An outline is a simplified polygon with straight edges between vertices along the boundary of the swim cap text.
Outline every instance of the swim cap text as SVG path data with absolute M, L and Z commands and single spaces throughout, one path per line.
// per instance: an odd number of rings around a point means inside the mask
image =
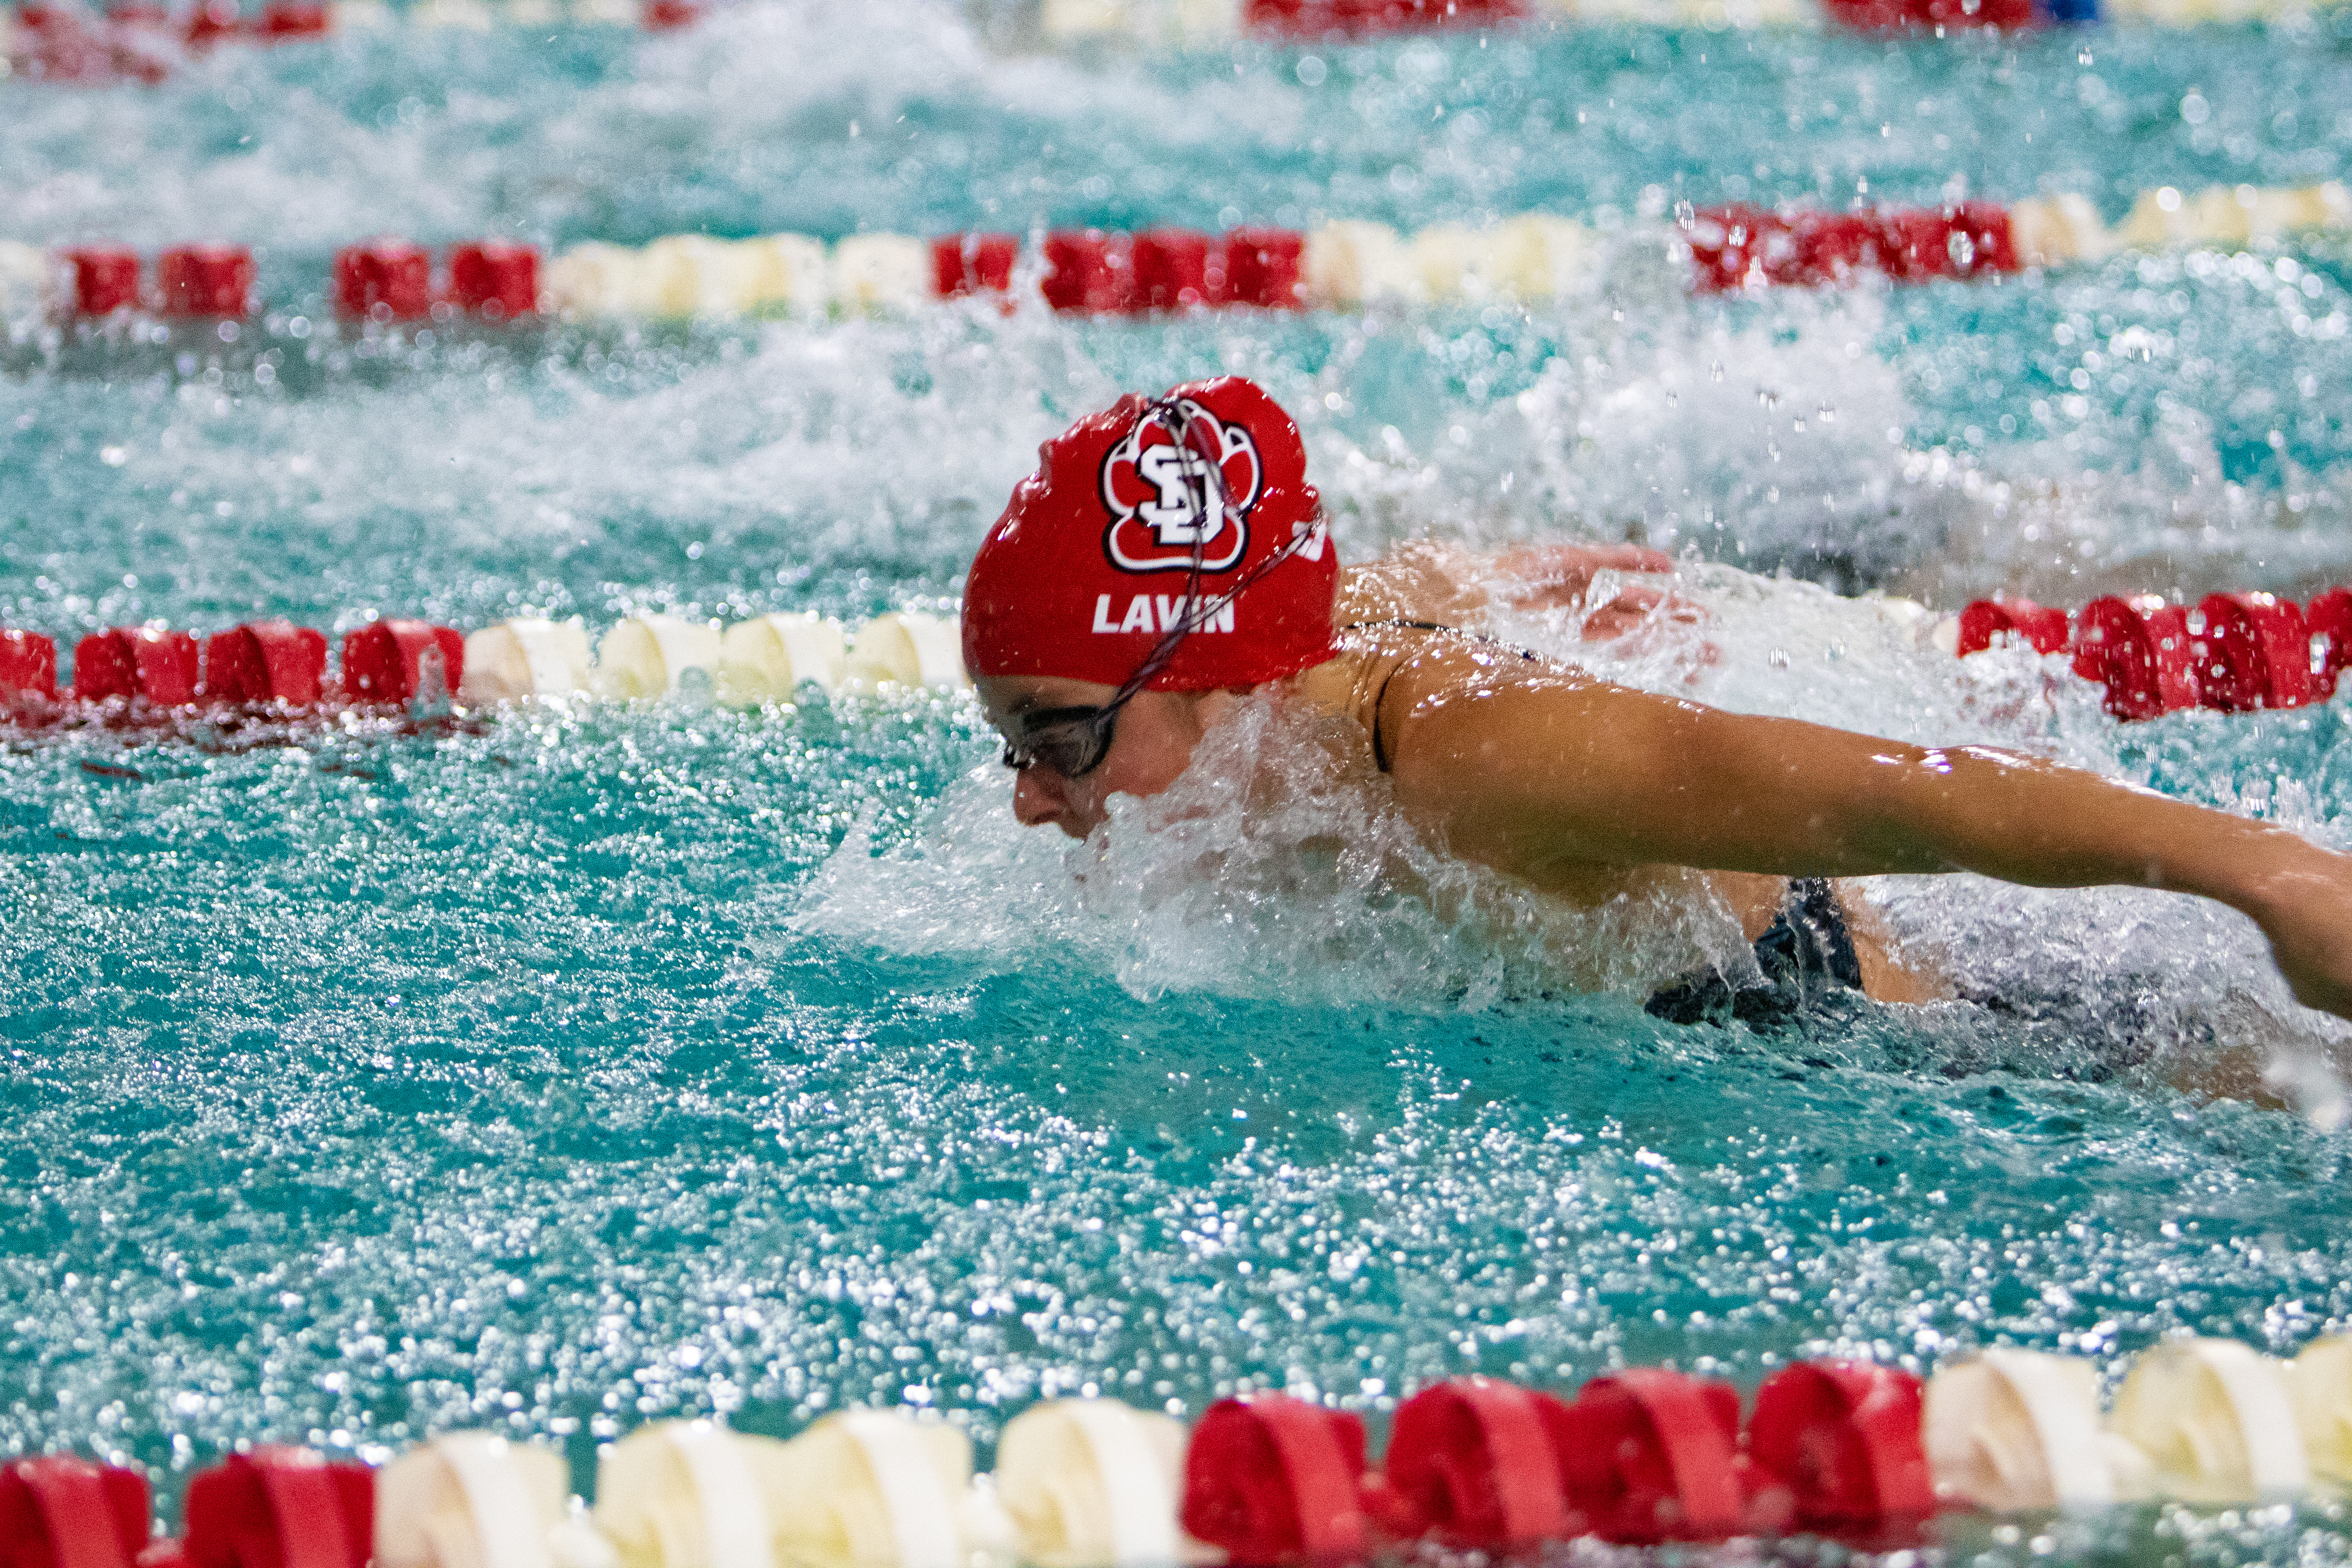
M 1184 595 L 1133 595 L 1123 616 L 1116 626 L 1110 621 L 1111 594 L 1098 595 L 1091 630 L 1097 634 L 1173 632 L 1200 602 Z M 1192 629 L 1202 632 L 1234 632 L 1236 605 L 1229 601 L 1209 612 L 1208 618 Z

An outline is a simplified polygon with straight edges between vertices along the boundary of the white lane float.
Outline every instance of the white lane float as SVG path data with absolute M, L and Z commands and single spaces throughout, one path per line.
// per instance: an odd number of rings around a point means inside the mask
M 810 613 L 799 616 L 772 615 L 730 626 L 723 634 L 718 676 L 718 700 L 731 705 L 751 706 L 768 702 L 790 702 L 802 683 L 813 683 L 829 694 L 842 686 L 846 672 L 846 641 L 840 624 Z
M 663 1422 L 646 1426 L 613 1446 L 599 1465 L 594 1524 L 615 1548 L 623 1568 L 782 1568 L 779 1529 L 785 1517 L 785 1443 L 740 1433 L 708 1420 Z
M 2352 1486 L 2352 1337 L 2336 1336 L 2314 1342 L 2284 1369 L 2308 1462 L 2314 1474 L 2340 1487 Z
M 778 289 L 771 257 L 756 245 L 716 240 L 700 234 L 666 237 L 646 247 L 635 259 L 649 276 L 632 289 L 652 301 L 651 314 L 669 318 L 740 314 L 758 309 Z
M 1548 215 L 1531 214 L 1481 229 L 1442 225 L 1422 230 L 1412 238 L 1410 254 L 1415 300 L 1540 301 L 1567 293 L 1597 265 L 1599 251 L 1591 230 L 1574 221 Z
M 2014 1349 L 1991 1349 L 1969 1361 L 1940 1368 L 1926 1385 L 1923 1443 L 1940 1497 L 1999 1512 L 2043 1510 L 2090 1510 L 2147 1496 L 2152 1481 L 2149 1460 L 2120 1435 L 2102 1429 L 2096 1368 L 2088 1361 Z
M 995 1479 L 997 1494 L 1014 1528 L 1021 1560 L 1040 1568 L 1158 1568 L 1208 1560 L 1214 1552 L 1185 1538 L 1178 1521 L 1186 1430 L 1174 1419 L 1105 1399 L 1069 1399 L 1037 1405 L 1008 1424 L 999 1443 Z
M 0 320 L 35 315 L 46 307 L 53 294 L 54 267 L 48 255 L 36 247 L 12 241 L 0 241 Z
M 815 238 L 793 234 L 775 234 L 730 241 L 695 234 L 665 237 L 640 249 L 592 242 L 558 255 L 546 268 L 547 300 L 558 313 L 581 317 L 717 318 L 759 315 L 823 315 L 835 303 L 838 255 Z M 905 286 L 906 252 L 924 249 L 920 242 L 890 236 L 867 236 L 842 242 L 853 269 L 848 312 L 910 310 L 929 297 L 926 273 L 910 297 Z
M 1331 223 L 1306 234 L 1300 254 L 1305 301 L 1314 308 L 1344 309 L 1383 303 L 1413 305 L 1462 300 L 1539 301 L 1569 291 L 1597 267 L 1601 253 L 1594 234 L 1580 223 L 1550 215 L 1530 214 L 1483 228 L 1437 225 L 1408 237 L 1379 223 L 1349 220 Z
M 1406 242 L 1388 225 L 1365 220 L 1342 220 L 1326 225 L 1306 235 L 1301 252 L 1301 277 L 1307 301 L 1313 308 L 1336 309 L 1358 306 L 1382 298 L 1402 298 L 1413 286 L 1414 270 L 1409 259 Z
M 2188 1502 L 2220 1506 L 2285 1500 L 2307 1489 L 2311 1472 L 2288 1385 L 2276 1362 L 2235 1341 L 2190 1338 L 2158 1346 L 2137 1356 L 2117 1394 L 2108 1426 L 2148 1456 L 2159 1494 Z
M 593 657 L 581 619 L 516 618 L 478 630 L 466 637 L 462 697 L 470 703 L 488 704 L 583 692 L 622 700 L 643 700 L 675 694 L 695 680 L 706 681 L 717 700 L 738 707 L 792 701 L 800 686 L 813 684 L 830 694 L 850 680 L 853 658 L 841 624 L 813 613 L 763 616 L 719 629 L 719 623 L 656 616 L 624 620 L 606 633 Z M 866 635 L 857 677 L 866 689 L 882 683 L 955 689 L 963 685 L 959 627 L 954 620 L 919 615 L 883 617 L 888 624 Z
M 1242 31 L 1243 0 L 1043 0 L 1038 21 L 1045 37 L 1062 42 L 1080 39 L 1127 40 L 1148 46 L 1174 48 L 1230 42 Z
M 970 685 L 962 661 L 961 629 L 956 620 L 908 610 L 878 616 L 861 626 L 847 659 L 845 682 L 851 689 L 866 689 L 885 684 L 950 690 L 964 689 Z
M 552 258 L 544 270 L 544 287 L 548 303 L 557 313 L 587 316 L 653 316 L 660 312 L 659 279 L 641 251 L 599 242 L 588 242 Z
M 561 623 L 543 618 L 517 618 L 478 630 L 466 637 L 462 696 L 469 702 L 499 702 L 588 690 L 593 668 L 588 637 L 582 618 L 575 616 Z
M 2115 248 L 2095 205 L 2079 195 L 2066 194 L 2017 202 L 2010 209 L 2011 239 L 2021 266 L 2049 268 L 2074 261 L 2101 259 Z
M 378 1568 L 613 1568 L 617 1560 L 611 1545 L 573 1513 L 565 1462 L 554 1449 L 480 1432 L 445 1434 L 403 1456 L 377 1473 L 373 1560 Z
M 719 623 L 651 615 L 624 620 L 608 631 L 599 645 L 592 688 L 600 695 L 615 700 L 646 700 L 677 694 L 698 675 L 714 695 L 724 645 Z
M 846 237 L 835 247 L 832 260 L 831 301 L 843 315 L 905 315 L 923 308 L 934 299 L 934 269 L 929 242 L 888 233 Z
M 2310 187 L 2214 186 L 2199 192 L 2167 186 L 2143 193 L 2110 238 L 2116 248 L 2156 249 L 2199 244 L 2231 246 L 2273 243 L 2294 232 L 2344 227 L 2352 221 L 2352 198 L 2342 184 L 2331 183 Z
M 828 1415 L 783 1447 L 777 1514 L 780 1547 L 787 1562 L 802 1568 L 971 1568 L 975 1558 L 994 1559 L 989 1496 L 973 1491 L 969 1439 L 943 1421 L 919 1421 L 902 1413 L 859 1409 Z

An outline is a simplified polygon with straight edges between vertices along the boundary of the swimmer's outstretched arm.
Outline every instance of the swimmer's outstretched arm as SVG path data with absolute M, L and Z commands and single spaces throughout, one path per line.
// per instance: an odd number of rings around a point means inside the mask
M 1400 805 L 1460 854 L 1540 881 L 1583 868 L 1656 864 L 1799 877 L 1971 871 L 2032 887 L 2137 885 L 2204 895 L 2256 920 L 2299 1001 L 2352 1018 L 2352 858 L 2319 849 L 2295 834 L 2050 763 L 1985 747 L 1921 748 L 1791 721 L 1735 714 L 1556 670 L 1529 679 L 1517 656 L 1437 647 L 1400 668 L 1381 704 Z

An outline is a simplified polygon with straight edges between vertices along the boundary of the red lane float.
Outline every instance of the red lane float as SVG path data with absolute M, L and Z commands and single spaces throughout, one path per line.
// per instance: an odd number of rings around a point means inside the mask
M 1295 37 L 1321 37 L 1333 32 L 1349 36 L 1454 26 L 1493 26 L 1525 21 L 1529 12 L 1525 0 L 1247 0 L 1243 17 L 1244 28 Z
M 241 626 L 211 637 L 205 645 L 205 695 L 215 700 L 242 703 L 280 702 L 308 708 L 320 702 L 324 686 L 328 642 L 322 633 L 280 619 Z
M 2158 696 L 2166 712 L 2201 705 L 2202 694 L 2197 676 L 2186 607 L 2158 605 L 2142 615 L 2154 658 Z
M 445 696 L 456 693 L 463 684 L 464 638 L 457 630 L 414 620 L 377 621 L 348 634 L 342 648 L 343 689 L 353 702 L 402 703 L 425 693 Z
M 276 705 L 311 710 L 323 704 L 392 705 L 457 692 L 463 681 L 464 639 L 455 629 L 414 620 L 379 621 L 354 630 L 344 640 L 341 683 L 328 677 L 328 640 L 321 632 L 278 619 L 244 624 L 201 639 L 191 632 L 142 627 L 113 628 L 84 636 L 75 647 L 70 699 L 85 704 L 137 699 L 156 707 Z M 56 648 L 49 637 L 24 631 L 0 630 L 0 707 L 46 711 L 58 701 Z
M 335 257 L 331 290 L 338 313 L 351 319 L 410 321 L 428 318 L 436 302 L 431 258 L 422 247 L 387 237 L 346 248 Z M 248 248 L 202 243 L 164 250 L 158 258 L 155 310 L 163 316 L 244 318 L 254 310 L 255 262 Z M 499 321 L 531 314 L 538 307 L 540 257 L 535 247 L 485 238 L 456 245 L 449 253 L 448 284 L 439 298 L 460 310 Z M 150 304 L 142 290 L 142 260 L 135 251 L 117 246 L 89 246 L 64 253 L 72 276 L 71 315 L 100 319 Z
M 60 1455 L 16 1460 L 0 1468 L 0 1568 L 131 1568 L 149 1539 L 151 1503 L 148 1483 L 139 1471 Z
M 2352 592 L 2337 586 L 2314 596 L 2304 607 L 2305 623 L 2311 640 L 2315 699 L 2325 700 L 2333 698 L 2340 674 L 2352 663 Z
M 185 43 L 193 49 L 205 49 L 239 36 L 244 30 L 242 17 L 235 0 L 205 0 L 192 10 L 183 34 Z
M 422 247 L 401 238 L 386 237 L 338 252 L 334 261 L 333 295 L 336 312 L 346 319 L 385 322 L 422 321 L 431 316 L 436 300 L 430 254 Z M 483 239 L 458 244 L 450 250 L 447 287 L 437 298 L 457 310 L 498 321 L 530 315 L 538 309 L 540 257 L 535 247 L 501 240 Z
M 1731 292 L 1769 286 L 1808 287 L 1851 282 L 1864 273 L 1876 272 L 1901 283 L 2018 272 L 2021 267 L 2007 209 L 1991 203 L 1969 202 L 1940 209 L 1891 209 L 1840 214 L 1807 210 L 1790 214 L 1744 205 L 1698 210 L 1684 225 L 1698 292 Z
M 933 240 L 934 291 L 941 299 L 958 298 L 982 292 L 1010 293 L 1021 245 L 1016 236 L 995 234 L 954 234 Z
M 1490 1551 L 1569 1539 L 1584 1532 L 1587 1521 L 1570 1507 L 1564 1482 L 1569 1407 L 1553 1396 L 1480 1376 L 1450 1381 L 1421 1391 L 1398 1406 L 1383 1467 L 1389 1527 L 1403 1538 L 1431 1537 L 1449 1546 Z
M 2102 596 L 2076 612 L 2070 640 L 2064 613 L 2020 600 L 1972 602 L 1959 616 L 1954 647 L 1962 656 L 1983 651 L 2004 634 L 2013 635 L 2043 654 L 2068 651 L 2075 674 L 2104 688 L 2107 710 L 2120 720 L 2139 721 L 2190 708 L 2231 711 L 2294 708 L 2332 699 L 2344 668 L 2352 664 L 2352 591 L 2336 587 L 2317 595 L 2306 608 L 2266 593 L 2214 594 L 2192 607 L 2166 605 L 2159 596 Z
M 246 35 L 268 42 L 287 42 L 326 37 L 331 30 L 331 21 L 325 5 L 303 0 L 268 5 L 257 23 L 247 25 Z
M 57 654 L 53 639 L 37 633 L 9 629 L 0 631 L 0 705 L 21 706 L 29 700 L 47 703 L 57 700 Z
M 1217 236 L 1170 227 L 1129 235 L 1097 229 L 1051 232 L 1045 237 L 1043 296 L 1054 310 L 1076 313 L 1112 314 L 1239 306 L 1276 310 L 1302 310 L 1305 235 L 1294 230 L 1243 226 Z M 952 235 L 932 242 L 934 291 L 940 299 L 1011 290 L 1019 245 L 1012 236 Z
M 78 700 L 91 702 L 138 697 L 158 706 L 180 706 L 196 701 L 200 691 L 200 648 L 196 638 L 188 632 L 136 627 L 114 628 L 83 637 L 75 648 L 73 694 Z
M 1881 261 L 1889 276 L 1899 281 L 1922 281 L 1941 278 L 1968 278 L 1983 272 L 2011 273 L 2021 270 L 2007 210 L 1992 204 L 1970 202 L 1940 210 L 1910 210 L 1887 213 L 1882 216 Z
M 1763 1487 L 1739 1446 L 1740 1396 L 1729 1384 L 1658 1369 L 1636 1369 L 1593 1379 L 1566 1409 L 1567 1422 L 1559 1443 L 1571 1501 L 1601 1538 L 1618 1544 L 1648 1545 L 1672 1541 L 1715 1541 L 1785 1528 L 1792 1509 L 1786 1489 Z
M 1223 1399 L 1211 1406 L 1192 1436 L 1185 1457 L 1181 1523 L 1192 1537 L 1223 1549 L 1234 1568 L 1260 1568 L 1297 1559 L 1360 1555 L 1372 1542 L 1365 1494 L 1365 1431 L 1360 1416 L 1278 1394 L 1258 1394 L 1246 1399 Z
M 1228 232 L 1224 243 L 1229 302 L 1269 310 L 1298 310 L 1303 308 L 1303 265 L 1305 236 L 1296 231 L 1266 227 L 1245 227 Z
M 2068 638 L 2067 617 L 2063 610 L 2041 606 L 2029 600 L 2014 599 L 2006 601 L 1977 601 L 1965 607 L 1959 618 L 1958 650 L 1963 655 L 1987 650 L 2003 634 L 2012 635 L 2042 654 L 2057 653 L 2066 646 Z
M 1822 0 L 1829 19 L 1847 28 L 1873 32 L 1962 28 L 2022 29 L 2035 25 L 2038 19 L 2033 0 Z
M 140 301 L 140 259 L 135 252 L 118 247 L 94 246 L 73 248 L 65 254 L 72 279 L 72 304 L 75 314 L 100 318 L 136 308 Z
M 419 321 L 429 317 L 432 302 L 430 258 L 424 248 L 405 240 L 387 237 L 344 248 L 334 258 L 333 295 L 336 311 L 345 318 L 383 322 Z
M 1748 1451 L 1754 1465 L 1790 1493 L 1791 1522 L 1800 1529 L 1867 1534 L 1916 1523 L 1937 1511 L 1932 1476 L 1921 1442 L 1922 1383 L 1899 1368 L 1862 1363 L 1809 1363 L 1793 1365 L 1766 1380 L 1759 1389 L 1748 1427 Z
M 226 245 L 196 245 L 166 250 L 158 259 L 158 276 L 162 313 L 172 316 L 243 318 L 251 313 L 256 266 L 249 249 Z
M 155 310 L 165 316 L 242 318 L 251 314 L 255 268 L 251 253 L 244 247 L 219 244 L 200 244 L 169 248 L 158 258 Z M 136 252 L 123 247 L 103 245 L 78 247 L 64 253 L 73 280 L 69 311 L 78 317 L 100 318 L 148 305 L 142 285 L 142 260 Z
M 2115 595 L 2093 601 L 2077 613 L 2072 647 L 2074 669 L 2079 676 L 2105 689 L 2107 711 L 2121 720 L 2146 720 L 2168 710 L 2164 686 L 2159 682 L 2155 637 L 2150 631 L 2145 616 L 2161 607 L 2160 600 L 2137 604 Z M 2189 689 L 2189 702 L 2179 705 L 2193 705 L 2194 685 Z
M 2208 595 L 2189 618 L 2190 649 L 2203 706 L 2229 711 L 2302 706 L 2313 699 L 2310 637 L 2298 605 L 2262 592 Z
M 257 15 L 246 16 L 235 0 L 207 0 L 190 12 L 183 31 L 183 38 L 193 50 L 236 40 L 265 43 L 289 42 L 328 36 L 332 26 L 325 6 L 311 0 L 275 0 Z
M 1133 241 L 1134 308 L 1147 311 L 1175 311 L 1224 304 L 1227 281 L 1224 246 L 1203 232 L 1176 229 L 1158 229 L 1137 234 Z
M 1055 310 L 1085 313 L 1120 313 L 1132 308 L 1134 301 L 1132 243 L 1128 236 L 1096 229 L 1049 232 L 1045 244 L 1046 272 L 1042 285 L 1045 299 Z
M 184 1547 L 188 1568 L 367 1568 L 373 1537 L 374 1475 L 365 1465 L 330 1463 L 310 1450 L 268 1445 L 231 1458 L 191 1480 L 184 1509 Z
M 450 251 L 447 300 L 457 309 L 494 320 L 529 315 L 538 309 L 540 257 L 535 247 L 497 240 L 479 240 L 458 245 Z

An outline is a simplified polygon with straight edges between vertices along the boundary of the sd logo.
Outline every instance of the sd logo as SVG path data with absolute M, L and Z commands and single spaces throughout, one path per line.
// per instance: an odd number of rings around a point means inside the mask
M 1129 573 L 1190 569 L 1197 545 L 1203 573 L 1227 571 L 1242 558 L 1247 544 L 1247 513 L 1258 498 L 1264 477 L 1257 447 L 1244 426 L 1224 423 L 1190 398 L 1171 408 L 1154 407 L 1107 454 L 1101 472 L 1101 492 L 1113 519 L 1104 542 L 1112 563 Z

